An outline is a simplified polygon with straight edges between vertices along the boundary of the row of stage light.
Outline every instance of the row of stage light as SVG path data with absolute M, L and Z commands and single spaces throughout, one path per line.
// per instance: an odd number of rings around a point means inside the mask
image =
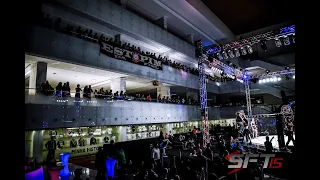
M 267 83 L 278 82 L 282 80 L 282 78 L 280 77 L 271 77 L 269 78 L 261 79 L 258 81 L 260 85 L 261 84 Z M 291 78 L 288 76 L 286 76 L 286 79 L 288 80 Z M 292 78 L 295 79 L 295 75 L 293 75 Z
M 275 42 L 276 47 L 280 47 L 284 45 L 287 46 L 295 43 L 295 25 L 291 25 L 293 26 L 286 27 L 281 29 L 277 31 L 271 31 L 266 33 L 243 39 L 220 46 L 216 46 L 208 49 L 207 51 L 206 49 L 206 54 L 217 56 L 215 57 L 220 60 L 226 59 L 243 56 L 254 53 L 253 52 L 252 45 L 258 43 L 260 43 L 261 49 L 265 51 L 269 50 L 268 49 L 267 45 L 267 41 L 272 40 Z

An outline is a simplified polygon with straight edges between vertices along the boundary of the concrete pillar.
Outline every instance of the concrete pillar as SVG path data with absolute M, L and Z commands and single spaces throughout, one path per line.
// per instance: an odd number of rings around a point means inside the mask
M 156 24 L 160 25 L 160 27 L 161 27 L 166 30 L 167 30 L 167 21 L 168 17 L 166 16 L 164 16 L 162 17 L 157 20 L 156 19 Z
M 124 77 L 120 77 L 122 78 L 112 80 L 110 84 L 111 89 L 114 94 L 117 90 L 119 93 L 119 95 L 121 91 L 126 92 L 126 78 Z
M 47 79 L 47 63 L 43 62 L 37 62 L 32 65 L 30 70 L 27 72 L 25 72 L 30 74 L 29 81 L 29 94 L 31 95 L 35 95 L 40 89 L 41 84 L 45 82 Z
M 199 93 L 193 92 L 187 92 L 186 95 L 187 98 L 191 97 L 193 100 L 198 100 L 199 99 L 198 94 Z
M 167 97 L 169 96 L 170 99 L 171 95 L 170 88 L 171 87 L 162 85 L 158 87 L 157 88 L 157 97 L 158 97 L 160 93 L 161 97 L 162 99 L 164 96 Z

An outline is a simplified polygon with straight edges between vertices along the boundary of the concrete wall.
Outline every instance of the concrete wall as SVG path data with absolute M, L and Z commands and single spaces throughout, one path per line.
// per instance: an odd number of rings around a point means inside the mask
M 128 62 L 112 58 L 100 53 L 100 48 L 98 44 L 91 43 L 78 38 L 44 28 L 38 27 L 29 27 L 28 30 L 26 52 L 32 54 L 59 60 L 71 63 L 103 69 L 148 79 L 155 80 L 165 83 L 186 87 L 195 89 L 199 89 L 198 77 L 189 73 L 186 73 L 169 66 L 163 65 L 163 70 L 156 70 L 149 67 L 138 65 Z M 219 92 L 219 87 L 213 84 L 209 84 L 207 87 L 210 92 L 217 93 Z
M 129 101 L 115 101 L 111 102 L 104 100 L 91 98 L 91 100 L 83 99 L 75 101 L 75 98 L 64 98 L 64 99 L 39 95 L 34 96 L 25 95 L 25 105 L 26 129 L 30 130 L 51 128 L 72 127 L 100 126 L 111 125 L 149 124 L 154 123 L 184 122 L 187 121 L 201 120 L 200 106 L 198 106 L 159 103 L 153 102 Z M 245 109 L 242 107 L 235 107 L 217 108 L 211 107 L 209 110 L 209 120 L 215 120 L 225 118 L 235 118 L 235 112 L 241 109 Z M 257 111 L 253 109 L 254 114 Z
M 195 57 L 195 47 L 183 40 L 170 33 L 145 19 L 140 17 L 139 16 L 120 6 L 107 0 L 89 0 L 91 1 L 83 0 L 56 0 L 55 6 L 59 6 L 66 10 L 78 15 L 92 20 L 93 21 L 102 23 L 111 28 L 117 30 L 122 33 L 130 36 L 135 38 L 136 37 L 143 39 L 148 39 L 153 41 L 164 45 L 170 48 L 186 55 L 190 57 Z

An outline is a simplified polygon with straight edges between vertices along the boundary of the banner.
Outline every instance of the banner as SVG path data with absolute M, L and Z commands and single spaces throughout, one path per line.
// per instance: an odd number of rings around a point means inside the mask
M 141 65 L 146 66 L 153 68 L 153 69 L 162 70 L 162 61 L 157 60 L 144 55 L 141 55 L 137 52 L 133 52 L 129 50 L 123 49 L 119 47 L 116 47 L 112 45 L 102 42 L 100 42 L 100 52 L 108 56 L 118 59 L 127 61 L 133 63 Z

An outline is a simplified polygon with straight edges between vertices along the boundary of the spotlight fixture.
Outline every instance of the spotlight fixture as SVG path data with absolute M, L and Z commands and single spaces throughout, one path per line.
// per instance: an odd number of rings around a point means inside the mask
M 218 53 L 216 54 L 218 58 L 220 61 L 224 59 L 222 55 L 220 54 L 222 53 Z
M 295 34 L 293 34 L 292 39 L 292 43 L 295 43 Z
M 279 77 L 269 77 L 271 78 L 261 79 L 258 81 L 259 84 L 273 82 L 281 81 L 281 78 Z
M 222 53 L 224 59 L 228 59 L 228 56 L 226 52 L 224 50 Z
M 293 75 L 293 79 L 295 79 L 295 75 Z
M 239 57 L 241 55 L 238 49 L 234 49 L 235 55 L 237 57 Z
M 233 64 L 229 61 L 226 61 L 226 63 L 229 67 L 230 66 Z
M 281 41 L 277 36 L 275 39 L 275 43 L 276 47 L 281 47 L 282 45 Z
M 266 70 L 267 75 L 269 72 L 270 74 L 270 70 Z
M 264 40 L 260 40 L 260 44 L 263 51 L 264 50 L 266 53 L 267 49 L 266 40 L 262 39 Z
M 228 53 L 230 58 L 234 58 L 235 56 L 232 50 L 228 50 Z
M 247 52 L 245 48 L 243 47 L 240 48 L 241 53 L 243 56 L 247 54 Z
M 284 41 L 284 45 L 290 45 L 290 40 L 288 36 L 284 36 L 283 41 Z
M 252 54 L 253 52 L 253 50 L 251 46 L 249 45 L 245 46 L 247 47 L 247 50 L 249 54 Z
M 288 66 L 286 66 L 285 70 L 290 70 L 290 67 Z

